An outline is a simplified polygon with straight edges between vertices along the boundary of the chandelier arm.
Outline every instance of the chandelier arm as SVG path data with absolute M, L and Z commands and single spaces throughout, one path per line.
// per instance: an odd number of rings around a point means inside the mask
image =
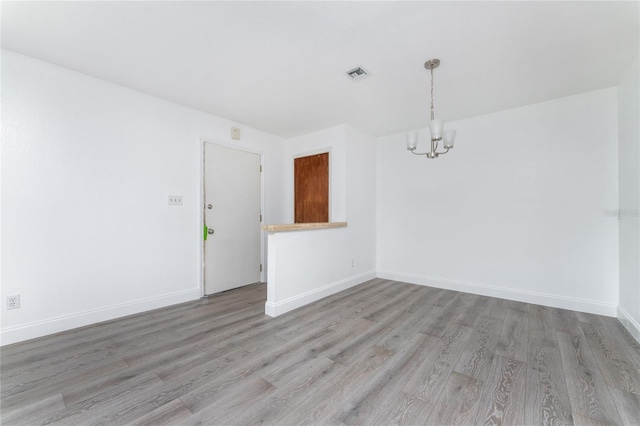
M 450 149 L 449 148 L 445 148 L 447 149 L 443 152 L 436 152 L 436 154 L 442 155 L 448 153 Z
M 426 155 L 430 153 L 427 152 L 421 153 L 413 151 L 414 150 L 409 150 L 412 154 L 421 156 L 422 155 Z

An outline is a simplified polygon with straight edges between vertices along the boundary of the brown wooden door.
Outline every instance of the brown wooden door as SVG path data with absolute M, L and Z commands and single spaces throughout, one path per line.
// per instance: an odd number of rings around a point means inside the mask
M 295 223 L 304 223 L 329 222 L 329 153 L 321 154 L 298 158 L 294 159 L 294 178 L 295 210 L 294 215 Z

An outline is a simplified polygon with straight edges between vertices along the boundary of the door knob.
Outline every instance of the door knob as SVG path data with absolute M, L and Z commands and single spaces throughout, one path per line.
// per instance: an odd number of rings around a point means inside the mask
M 214 234 L 214 230 L 211 228 L 209 228 L 207 232 L 208 234 L 212 235 Z
M 208 207 L 206 208 L 211 210 L 212 208 L 212 204 L 208 204 L 207 206 Z

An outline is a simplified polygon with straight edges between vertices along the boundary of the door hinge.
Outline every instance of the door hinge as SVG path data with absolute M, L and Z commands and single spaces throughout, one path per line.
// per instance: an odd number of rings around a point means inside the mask
M 260 165 L 260 172 L 262 172 L 262 165 Z
M 263 265 L 261 264 L 260 264 L 260 271 L 261 273 L 263 269 Z
M 262 214 L 260 214 L 259 218 L 260 216 L 260 224 L 262 222 L 263 218 L 262 219 Z

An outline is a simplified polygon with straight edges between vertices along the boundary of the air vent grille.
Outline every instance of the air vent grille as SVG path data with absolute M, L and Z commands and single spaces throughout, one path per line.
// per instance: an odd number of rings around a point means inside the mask
M 357 67 L 350 70 L 345 73 L 350 79 L 355 81 L 363 79 L 370 75 L 370 73 L 363 68 L 361 67 Z

